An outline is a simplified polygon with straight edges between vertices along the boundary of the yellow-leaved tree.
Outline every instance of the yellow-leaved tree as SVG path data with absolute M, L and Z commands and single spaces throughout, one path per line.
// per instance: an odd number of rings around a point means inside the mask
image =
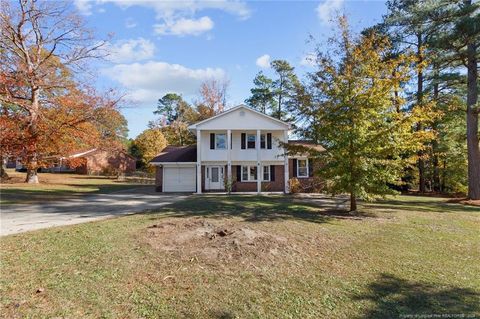
M 312 99 L 303 111 L 316 119 L 308 130 L 326 150 L 319 155 L 324 166 L 317 173 L 326 180 L 327 190 L 333 194 L 348 193 L 350 197 L 350 211 L 357 211 L 357 198 L 368 200 L 396 192 L 390 186 L 399 184 L 404 169 L 417 161 L 416 153 L 424 147 L 425 141 L 434 137 L 434 132 L 413 130 L 416 123 L 432 120 L 435 116 L 432 105 L 425 105 L 421 108 L 407 108 L 401 94 L 401 87 L 408 79 L 412 59 L 409 55 L 389 56 L 390 45 L 387 38 L 378 36 L 374 32 L 357 37 L 352 36 L 345 17 L 339 17 L 340 36 L 330 42 L 334 45 L 326 55 L 319 50 L 316 61 L 317 71 L 311 74 L 309 87 Z

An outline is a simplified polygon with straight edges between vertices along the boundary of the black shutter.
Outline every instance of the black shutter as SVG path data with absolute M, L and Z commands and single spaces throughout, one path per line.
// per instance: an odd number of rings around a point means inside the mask
M 237 181 L 241 181 L 241 166 L 239 165 L 237 166 L 236 167 L 236 173 L 237 175 L 236 179 Z
M 241 149 L 246 149 L 246 133 L 241 133 Z
M 309 177 L 313 177 L 313 159 L 309 158 L 308 161 L 308 167 L 309 173 Z
M 230 135 L 230 149 L 233 149 L 233 136 L 231 132 Z
M 272 135 L 271 133 L 267 133 L 267 149 L 272 149 Z
M 293 164 L 292 162 L 293 170 L 293 177 L 297 177 L 297 159 L 293 159 Z
M 273 181 L 271 182 L 275 181 L 275 165 L 271 165 L 270 168 L 270 181 Z
M 214 133 L 210 133 L 210 149 L 215 149 L 215 135 Z

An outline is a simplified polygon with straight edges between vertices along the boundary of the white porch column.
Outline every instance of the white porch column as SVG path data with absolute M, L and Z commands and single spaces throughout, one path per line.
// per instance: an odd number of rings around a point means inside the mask
M 232 142 L 231 131 L 229 128 L 227 131 L 227 174 L 228 182 L 231 183 L 232 181 L 232 174 L 231 155 L 231 148 Z
M 289 179 L 289 166 L 288 157 L 286 153 L 284 156 L 284 182 L 285 188 L 284 192 L 287 194 L 290 192 L 288 183 Z M 284 143 L 288 143 L 288 130 L 285 130 L 284 133 Z
M 197 129 L 196 133 L 197 137 L 197 167 L 196 171 L 197 175 L 197 194 L 201 194 L 202 192 L 202 174 L 201 169 L 202 171 L 201 160 L 201 130 Z
M 261 192 L 261 182 L 262 178 L 261 169 L 262 168 L 261 163 L 261 152 L 260 150 L 261 130 L 257 130 L 256 133 L 256 142 L 257 160 L 257 193 L 260 194 Z

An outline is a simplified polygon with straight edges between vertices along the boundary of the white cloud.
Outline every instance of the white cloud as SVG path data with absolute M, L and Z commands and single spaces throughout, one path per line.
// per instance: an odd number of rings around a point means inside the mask
M 251 12 L 245 1 L 241 0 L 180 0 L 176 1 L 170 0 L 163 1 L 149 0 L 74 0 L 76 6 L 81 13 L 87 15 L 91 14 L 92 6 L 107 3 L 111 3 L 123 9 L 136 6 L 146 8 L 155 12 L 157 21 L 161 21 L 163 23 L 154 25 L 155 30 L 161 34 L 183 35 L 190 34 L 196 35 L 209 30 L 213 28 L 214 22 L 208 17 L 203 17 L 198 19 L 195 17 L 198 12 L 205 10 L 217 10 L 226 12 L 237 17 L 242 20 L 249 19 Z M 197 30 L 189 33 L 187 30 Z M 186 30 L 182 32 L 182 29 Z
M 121 40 L 113 44 L 109 44 L 106 49 L 110 54 L 108 57 L 108 59 L 114 62 L 120 63 L 121 62 L 131 62 L 144 60 L 149 59 L 153 57 L 155 52 L 155 47 L 154 43 L 149 40 L 142 38 L 137 38 L 139 39 Z
M 316 58 L 317 58 L 315 53 L 306 53 L 308 54 L 304 55 L 300 61 L 300 65 L 305 66 L 311 67 L 315 66 Z
M 341 9 L 343 5 L 344 1 L 345 0 L 325 0 L 317 6 L 316 11 L 319 18 L 322 23 L 326 25 L 329 24 L 333 14 Z
M 74 4 L 77 9 L 81 14 L 86 15 L 91 15 L 92 13 L 92 1 L 88 0 L 74 0 Z
M 158 19 L 183 17 L 186 15 L 192 16 L 199 11 L 209 9 L 221 10 L 236 16 L 241 19 L 245 19 L 249 17 L 251 13 L 246 3 L 247 2 L 236 0 L 212 0 L 208 1 L 202 0 L 165 1 L 146 0 L 89 0 L 96 3 L 104 3 L 109 2 L 117 5 L 123 9 L 134 6 L 140 6 L 155 10 Z
M 162 35 L 174 35 L 178 36 L 193 35 L 199 35 L 212 29 L 214 25 L 214 23 L 207 15 L 198 19 L 191 19 L 181 18 L 177 20 L 171 21 L 167 21 L 162 24 L 158 24 L 154 25 L 154 29 L 155 33 Z
M 125 21 L 125 27 L 129 29 L 131 28 L 135 28 L 137 25 L 137 24 L 134 19 L 130 18 L 127 18 Z
M 266 54 L 264 54 L 256 59 L 256 65 L 262 68 L 269 68 L 270 66 L 270 55 Z
M 226 75 L 224 70 L 220 68 L 213 68 L 193 69 L 177 64 L 171 64 L 164 62 L 150 61 L 145 63 L 121 64 L 112 67 L 103 71 L 105 75 L 118 82 L 126 88 L 130 89 L 129 98 L 135 101 L 145 103 L 153 103 L 161 96 L 169 92 L 175 92 L 187 96 L 191 96 L 197 93 L 202 82 L 208 79 L 224 79 Z

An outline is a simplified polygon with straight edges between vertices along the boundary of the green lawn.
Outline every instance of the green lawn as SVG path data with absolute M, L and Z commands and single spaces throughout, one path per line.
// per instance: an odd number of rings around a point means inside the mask
M 352 216 L 336 207 L 340 201 L 308 200 L 288 196 L 268 197 L 246 196 L 193 196 L 159 211 L 96 222 L 32 232 L 0 238 L 1 264 L 0 314 L 7 318 L 24 317 L 97 318 L 400 318 L 408 315 L 461 314 L 480 318 L 480 208 L 446 203 L 446 199 L 403 196 L 361 206 L 363 213 Z
M 52 201 L 67 200 L 75 197 L 99 193 L 109 193 L 139 186 L 139 184 L 128 181 L 120 181 L 114 178 L 99 176 L 92 176 L 73 174 L 47 173 L 39 173 L 40 184 L 27 184 L 23 182 L 25 178 L 25 173 L 16 172 L 8 169 L 8 173 L 11 178 L 8 182 L 0 184 L 0 204 L 28 204 L 39 203 L 47 201 Z

